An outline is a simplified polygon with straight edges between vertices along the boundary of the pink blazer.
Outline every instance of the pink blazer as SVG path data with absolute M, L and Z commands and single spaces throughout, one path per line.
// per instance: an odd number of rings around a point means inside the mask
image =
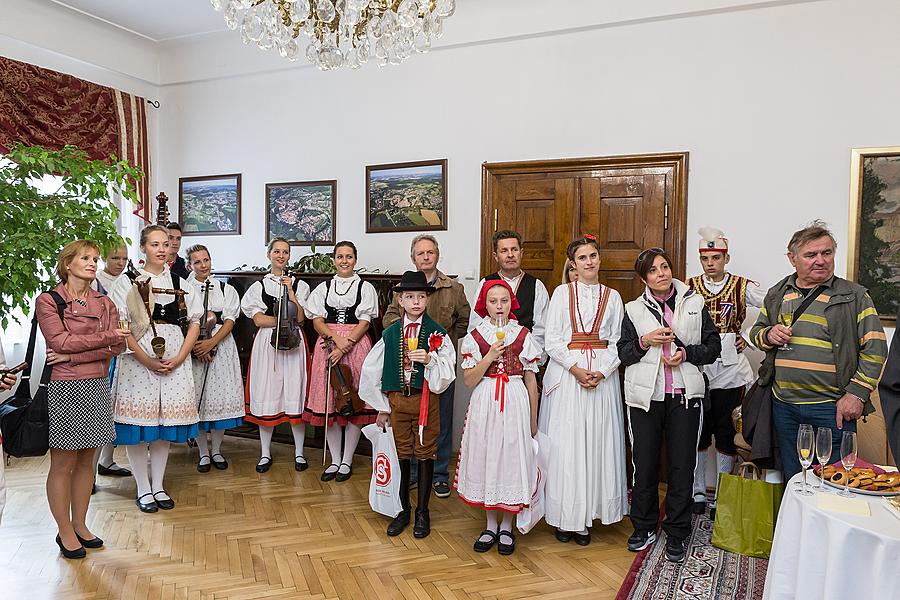
M 118 313 L 115 305 L 109 298 L 93 290 L 89 291 L 86 307 L 74 302 L 64 285 L 60 283 L 55 290 L 67 303 L 64 313 L 65 323 L 61 322 L 54 299 L 48 294 L 40 294 L 35 307 L 39 326 L 49 348 L 58 354 L 70 354 L 70 361 L 54 365 L 51 380 L 78 380 L 108 377 L 109 359 L 125 350 L 125 342 L 114 333 L 118 323 Z

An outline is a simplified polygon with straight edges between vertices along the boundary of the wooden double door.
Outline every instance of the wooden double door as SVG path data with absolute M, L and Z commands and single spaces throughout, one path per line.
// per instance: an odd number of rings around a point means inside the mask
M 644 248 L 662 247 L 670 253 L 676 278 L 684 278 L 688 153 L 668 153 L 661 154 L 483 164 L 481 275 L 497 270 L 492 257 L 491 236 L 498 229 L 513 229 L 523 236 L 523 269 L 541 279 L 550 292 L 561 282 L 568 243 L 583 234 L 597 235 L 601 248 L 600 282 L 617 289 L 625 302 L 639 296 L 644 286 L 633 271 L 635 259 Z

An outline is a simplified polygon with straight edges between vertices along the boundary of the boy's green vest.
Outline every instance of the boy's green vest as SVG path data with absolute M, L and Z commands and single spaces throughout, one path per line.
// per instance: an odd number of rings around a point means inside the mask
M 385 346 L 381 388 L 384 393 L 399 391 L 403 389 L 404 382 L 402 360 L 407 351 L 403 330 L 403 317 L 384 330 L 382 338 Z M 418 329 L 418 348 L 428 351 L 428 338 L 433 333 L 437 333 L 443 336 L 447 335 L 446 331 L 426 314 L 423 314 L 422 321 Z M 416 363 L 416 367 L 412 374 L 410 385 L 412 389 L 419 390 L 423 389 L 424 375 L 424 365 Z

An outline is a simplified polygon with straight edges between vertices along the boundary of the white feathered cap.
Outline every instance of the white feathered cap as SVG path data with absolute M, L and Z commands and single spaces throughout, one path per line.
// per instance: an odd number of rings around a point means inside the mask
M 699 252 L 728 252 L 728 241 L 722 230 L 707 226 L 699 228 L 698 233 L 701 238 L 699 244 Z

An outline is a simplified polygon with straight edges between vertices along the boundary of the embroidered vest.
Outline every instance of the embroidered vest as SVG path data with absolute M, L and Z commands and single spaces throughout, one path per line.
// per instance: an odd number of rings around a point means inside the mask
M 740 333 L 742 325 L 746 317 L 746 291 L 748 282 L 747 278 L 728 274 L 728 280 L 718 294 L 714 294 L 707 289 L 703 282 L 702 276 L 695 276 L 688 280 L 689 287 L 698 293 L 703 298 L 708 311 L 720 334 L 729 333 Z
M 385 346 L 381 389 L 385 393 L 403 390 L 404 385 L 403 362 L 407 352 L 407 347 L 402 329 L 403 325 L 403 317 L 384 330 L 382 338 Z M 426 314 L 423 314 L 422 321 L 418 329 L 418 348 L 428 350 L 428 337 L 434 332 L 444 336 L 448 335 L 445 330 Z M 417 363 L 410 381 L 410 388 L 417 390 L 422 390 L 424 379 L 424 366 Z
M 511 344 L 505 346 L 500 357 L 490 365 L 484 375 L 484 377 L 492 377 L 503 372 L 510 376 L 520 376 L 524 375 L 524 369 L 519 357 L 523 349 L 528 330 L 523 326 L 516 338 Z M 471 334 L 483 356 L 489 352 L 491 344 L 486 341 L 478 330 L 474 329 Z
M 524 271 L 517 288 L 514 292 L 520 306 L 517 310 L 513 311 L 520 325 L 526 327 L 529 331 L 533 331 L 534 321 L 534 306 L 536 291 L 536 285 L 537 279 Z M 485 281 L 495 281 L 501 279 L 499 273 L 495 272 L 485 277 Z
M 359 321 L 356 315 L 356 310 L 361 302 L 361 293 L 363 285 L 363 281 L 359 279 L 357 288 L 358 288 L 355 302 L 352 306 L 343 308 L 337 308 L 333 307 L 328 304 L 328 296 L 330 289 L 331 279 L 326 281 L 325 307 L 326 311 L 326 323 L 341 324 L 348 324 L 357 325 Z

